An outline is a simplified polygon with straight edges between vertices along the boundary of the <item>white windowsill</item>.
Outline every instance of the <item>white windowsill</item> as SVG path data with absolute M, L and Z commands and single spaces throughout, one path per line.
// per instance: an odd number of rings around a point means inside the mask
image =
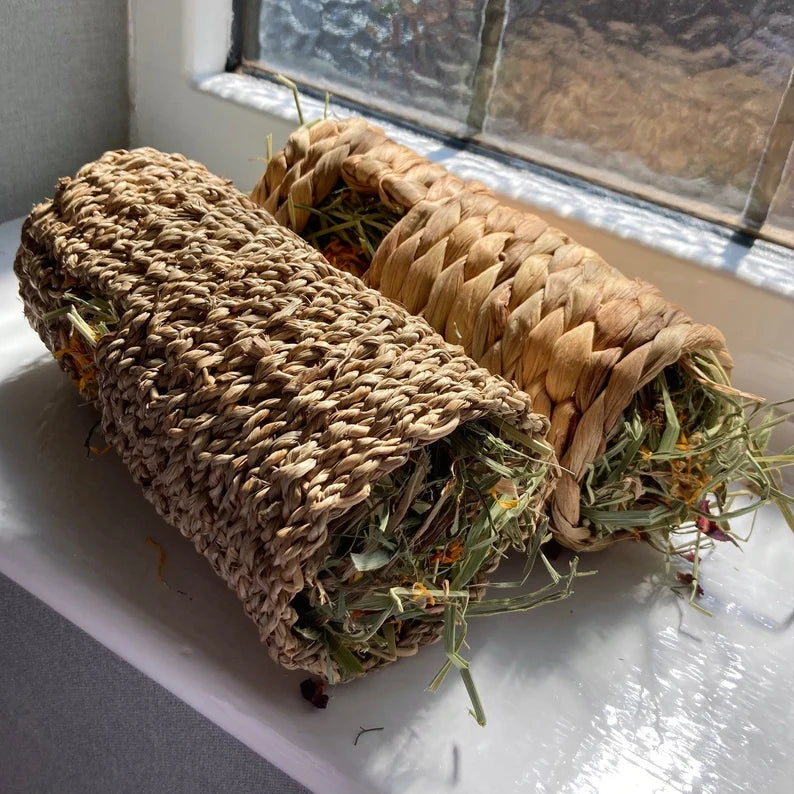
M 318 794 L 450 794 L 527 791 L 578 792 L 653 791 L 659 794 L 730 790 L 785 791 L 794 771 L 791 755 L 794 537 L 773 508 L 762 509 L 752 541 L 741 549 L 725 543 L 702 565 L 703 604 L 714 617 L 698 613 L 675 594 L 662 557 L 646 544 L 622 543 L 607 553 L 585 555 L 579 567 L 600 572 L 578 582 L 574 597 L 531 612 L 471 621 L 466 651 L 490 718 L 484 730 L 467 714 L 463 684 L 452 674 L 435 696 L 423 691 L 445 659 L 440 644 L 346 686 L 334 687 L 328 711 L 318 712 L 299 697 L 300 672 L 287 672 L 271 662 L 237 599 L 188 542 L 156 515 L 115 454 L 86 458 L 83 440 L 96 419 L 24 319 L 11 268 L 23 219 L 0 225 L 0 408 L 7 419 L 0 427 L 0 571 L 175 695 Z M 158 553 L 146 539 L 159 543 L 166 555 L 162 573 L 169 586 L 158 578 Z M 520 579 L 521 559 L 501 571 L 506 580 Z M 227 782 L 230 792 L 245 784 L 246 770 Z M 360 726 L 382 729 L 354 744 Z M 739 535 L 749 531 L 749 517 L 733 524 Z M 546 582 L 540 571 L 533 588 Z

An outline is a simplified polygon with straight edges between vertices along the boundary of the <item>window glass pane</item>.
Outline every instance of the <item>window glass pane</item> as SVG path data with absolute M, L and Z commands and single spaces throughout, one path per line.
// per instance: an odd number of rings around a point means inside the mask
M 263 63 L 268 68 L 400 115 L 416 117 L 417 111 L 434 114 L 440 128 L 458 126 L 467 119 L 480 47 L 480 39 L 485 0 L 454 2 L 450 0 L 286 0 L 262 0 L 257 38 L 244 37 L 243 58 Z
M 780 105 L 794 65 L 794 4 L 789 0 L 629 0 L 242 0 L 243 64 L 283 73 L 303 83 L 448 133 L 476 140 L 530 160 L 697 214 L 745 228 L 754 228 L 752 215 L 763 219 L 782 164 L 778 162 L 791 136 L 790 104 Z M 790 245 L 792 240 L 792 177 L 789 163 L 763 233 Z M 775 142 L 759 169 L 777 115 Z
M 486 134 L 503 147 L 624 188 L 685 206 L 687 200 L 707 203 L 720 215 L 736 221 L 744 205 L 771 126 L 794 63 L 794 7 L 790 0 L 674 0 L 652 3 L 617 0 L 512 0 L 508 5 L 496 80 L 487 106 Z
M 770 236 L 794 247 L 794 146 L 789 151 L 788 157 L 781 181 L 771 205 L 764 232 Z

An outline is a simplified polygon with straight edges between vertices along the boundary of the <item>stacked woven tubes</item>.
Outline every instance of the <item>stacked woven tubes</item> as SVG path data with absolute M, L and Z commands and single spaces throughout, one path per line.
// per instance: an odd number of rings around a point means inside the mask
M 425 319 L 450 342 L 460 344 L 479 364 L 517 384 L 531 396 L 535 409 L 551 418 L 549 438 L 564 470 L 550 500 L 549 510 L 556 536 L 562 544 L 577 550 L 599 548 L 630 533 L 622 532 L 598 539 L 580 521 L 581 482 L 588 465 L 604 454 L 609 434 L 636 392 L 674 362 L 685 363 L 691 353 L 713 351 L 727 373 L 733 365 L 719 329 L 694 322 L 681 308 L 667 301 L 653 285 L 625 277 L 596 254 L 534 215 L 507 206 L 479 182 L 465 182 L 411 150 L 388 139 L 381 130 L 360 119 L 326 120 L 297 131 L 271 160 L 251 198 L 299 233 L 311 216 L 306 207 L 317 207 L 341 180 L 358 193 L 379 197 L 380 203 L 406 212 L 380 245 L 364 280 Z
M 110 153 L 59 183 L 53 199 L 37 206 L 26 221 L 15 265 L 27 317 L 53 354 L 64 349 L 74 332 L 62 311 L 66 293 L 99 297 L 113 308 L 119 321 L 95 343 L 94 362 L 103 431 L 159 513 L 188 537 L 239 597 L 273 657 L 283 664 L 328 676 L 336 667 L 323 646 L 295 632 L 294 595 L 312 587 L 336 521 L 368 496 L 374 483 L 406 463 L 412 451 L 443 438 L 461 424 L 489 416 L 540 440 L 549 429 L 546 419 L 532 412 L 527 395 L 476 365 L 457 348 L 446 343 L 426 323 L 352 277 L 334 270 L 322 256 L 224 180 L 184 157 L 141 149 Z M 403 625 L 395 655 L 406 655 L 439 636 L 441 620 Z M 499 554 L 486 560 L 470 592 L 474 599 L 481 593 L 482 575 L 495 566 Z M 77 379 L 76 358 L 62 354 L 60 364 Z M 376 657 L 361 659 L 364 670 L 385 662 Z

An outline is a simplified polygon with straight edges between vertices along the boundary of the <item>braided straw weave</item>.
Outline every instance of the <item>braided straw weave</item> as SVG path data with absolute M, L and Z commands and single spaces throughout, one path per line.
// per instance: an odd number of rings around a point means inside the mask
M 667 367 L 696 351 L 714 350 L 727 371 L 733 366 L 722 334 L 712 326 L 695 323 L 681 308 L 667 301 L 653 285 L 625 277 L 597 255 L 536 216 L 506 206 L 480 183 L 465 182 L 359 119 L 340 121 L 326 120 L 293 133 L 284 150 L 274 155 L 251 197 L 285 223 L 291 220 L 288 203 L 317 207 L 340 180 L 363 194 L 377 195 L 384 206 L 407 211 L 378 248 L 364 281 L 422 316 L 450 342 L 459 343 L 480 364 L 512 381 L 531 395 L 535 409 L 551 418 L 550 440 L 565 471 L 551 497 L 550 516 L 559 541 L 574 549 L 594 548 L 611 541 L 596 541 L 588 528 L 580 526 L 580 482 L 589 464 L 604 453 L 608 436 L 635 393 Z M 310 216 L 307 210 L 294 208 L 294 229 L 300 231 Z
M 323 257 L 222 179 L 182 156 L 141 149 L 109 153 L 58 184 L 55 198 L 35 207 L 25 224 L 15 266 L 28 319 L 53 353 L 63 348 L 71 331 L 64 317 L 44 318 L 62 304 L 65 290 L 81 290 L 108 300 L 117 310 L 120 322 L 99 340 L 95 354 L 99 407 L 105 434 L 159 513 L 190 539 L 242 601 L 273 657 L 283 664 L 326 675 L 329 663 L 325 648 L 291 631 L 297 617 L 290 599 L 313 582 L 336 519 L 368 496 L 372 483 L 406 462 L 412 449 L 439 440 L 461 423 L 491 415 L 541 439 L 549 426 L 544 418 L 532 413 L 526 395 L 480 368 L 426 324 L 352 277 L 334 270 Z M 441 625 L 418 622 L 399 635 L 399 656 L 435 638 Z M 374 658 L 362 662 L 368 668 L 384 662 Z M 68 355 L 60 363 L 74 375 Z

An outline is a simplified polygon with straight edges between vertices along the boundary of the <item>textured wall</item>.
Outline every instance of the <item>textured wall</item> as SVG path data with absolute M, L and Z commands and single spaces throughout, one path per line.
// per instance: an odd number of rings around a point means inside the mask
M 28 213 L 31 204 L 51 194 L 57 177 L 74 172 L 79 166 L 109 149 L 127 146 L 129 135 L 129 107 L 127 85 L 127 0 L 0 0 L 0 221 Z

